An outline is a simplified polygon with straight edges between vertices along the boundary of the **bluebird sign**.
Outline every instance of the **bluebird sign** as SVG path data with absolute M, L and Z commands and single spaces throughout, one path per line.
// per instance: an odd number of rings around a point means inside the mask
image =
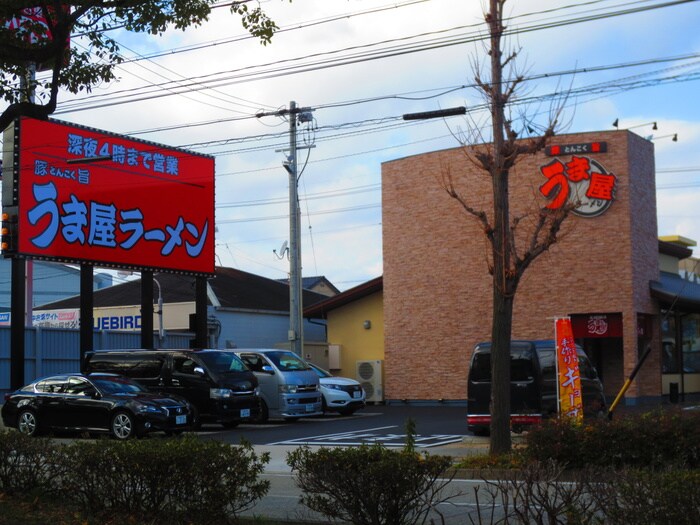
M 194 274 L 212 274 L 214 270 L 214 161 L 212 157 L 53 120 L 43 121 L 21 117 L 5 134 L 5 145 L 12 148 L 12 181 L 4 181 L 3 208 L 16 214 L 17 230 L 16 255 L 27 257 L 68 262 L 89 262 L 101 265 L 139 270 L 158 269 Z M 6 164 L 4 174 L 10 172 Z

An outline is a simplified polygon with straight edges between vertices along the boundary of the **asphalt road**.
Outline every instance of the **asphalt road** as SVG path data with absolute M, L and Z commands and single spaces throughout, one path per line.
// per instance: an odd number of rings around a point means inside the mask
M 435 447 L 461 441 L 468 433 L 466 423 L 466 407 L 454 406 L 374 405 L 358 411 L 353 416 L 342 416 L 331 413 L 320 417 L 302 418 L 296 421 L 272 420 L 264 424 L 243 424 L 234 429 L 226 430 L 218 425 L 204 425 L 200 434 L 204 437 L 236 444 L 243 438 L 255 445 L 289 445 L 348 446 L 380 442 L 387 446 L 401 446 L 405 443 L 406 425 L 409 419 L 414 420 L 416 431 L 416 446 L 422 448 Z

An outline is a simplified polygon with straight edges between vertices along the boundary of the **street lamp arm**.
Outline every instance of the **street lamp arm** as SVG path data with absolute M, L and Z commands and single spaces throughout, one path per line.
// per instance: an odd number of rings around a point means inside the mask
M 462 106 L 451 108 L 424 112 L 403 114 L 403 120 L 423 120 L 453 116 L 466 114 L 466 107 Z

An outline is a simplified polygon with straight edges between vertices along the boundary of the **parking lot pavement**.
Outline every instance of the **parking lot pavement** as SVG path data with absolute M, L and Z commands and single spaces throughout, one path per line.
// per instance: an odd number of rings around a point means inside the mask
M 465 436 L 460 441 L 434 447 L 417 449 L 421 453 L 425 452 L 431 455 L 443 455 L 450 456 L 457 460 L 464 457 L 488 453 L 490 441 L 488 437 Z M 287 444 L 283 445 L 275 444 L 277 445 L 255 445 L 255 449 L 257 453 L 266 452 L 270 453 L 270 461 L 265 469 L 265 473 L 288 473 L 292 471 L 286 462 L 288 453 L 297 449 L 300 445 Z M 320 446 L 309 446 L 312 450 L 320 448 Z

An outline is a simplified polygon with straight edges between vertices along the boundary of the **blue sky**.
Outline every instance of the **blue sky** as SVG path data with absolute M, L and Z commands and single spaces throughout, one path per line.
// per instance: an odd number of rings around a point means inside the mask
M 302 254 L 304 275 L 323 275 L 343 290 L 382 274 L 381 215 L 381 163 L 395 158 L 459 145 L 451 133 L 469 125 L 462 117 L 407 124 L 398 119 L 402 114 L 465 105 L 472 108 L 483 102 L 471 85 L 474 78 L 473 62 L 486 60 L 484 46 L 476 37 L 485 33 L 482 1 L 448 0 L 412 1 L 360 0 L 268 0 L 260 3 L 283 29 L 267 47 L 245 37 L 237 19 L 220 8 L 202 27 L 169 32 L 161 37 L 115 33 L 126 57 L 153 57 L 125 63 L 117 72 L 120 81 L 96 88 L 90 96 L 62 96 L 56 118 L 194 150 L 216 156 L 217 263 L 273 278 L 285 278 L 289 263 L 274 254 L 288 238 L 287 172 L 282 167 L 289 123 L 279 117 L 254 118 L 256 112 L 286 108 L 291 100 L 312 108 L 316 133 L 299 137 L 312 139 L 314 147 L 300 152 L 299 163 L 305 166 L 299 184 L 302 213 Z M 511 36 L 508 47 L 521 50 L 517 63 L 526 76 L 551 75 L 528 83 L 522 95 L 537 96 L 568 89 L 585 91 L 580 97 L 569 97 L 563 133 L 613 129 L 613 120 L 645 137 L 653 134 L 656 153 L 659 235 L 679 234 L 700 242 L 700 105 L 698 101 L 700 70 L 700 1 L 649 9 L 669 2 L 620 0 L 562 1 L 513 0 L 506 4 L 510 29 L 539 28 Z M 398 54 L 399 46 L 426 47 L 426 43 L 445 38 L 465 42 L 431 50 Z M 545 124 L 549 100 L 528 106 L 533 124 Z M 170 79 L 169 89 L 192 77 L 187 92 L 169 96 L 159 85 Z M 558 76 L 555 72 L 617 66 L 603 71 Z M 542 26 L 599 15 L 597 20 L 548 28 Z M 149 85 L 154 97 L 136 102 L 134 96 Z M 349 64 L 320 68 L 318 61 L 338 61 L 341 56 Z M 393 49 L 395 56 L 369 60 L 369 53 L 386 54 Z M 485 114 L 473 112 L 472 123 L 485 124 Z M 127 103 L 98 107 L 126 95 Z M 648 9 L 637 13 L 610 17 L 613 12 Z M 278 74 L 283 66 L 294 74 Z M 219 79 L 215 90 L 207 81 Z

